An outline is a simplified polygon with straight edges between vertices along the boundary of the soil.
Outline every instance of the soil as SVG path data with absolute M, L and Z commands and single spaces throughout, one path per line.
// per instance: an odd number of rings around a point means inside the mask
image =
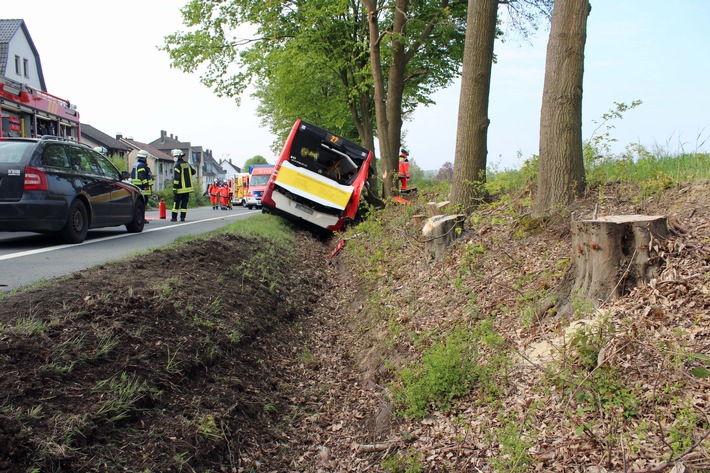
M 492 471 L 492 459 L 500 457 L 504 446 L 489 439 L 503 417 L 482 407 L 476 393 L 420 420 L 396 416 L 387 391 L 394 367 L 421 355 L 415 340 L 471 318 L 470 303 L 476 295 L 480 314 L 492 314 L 497 328 L 528 362 L 517 366 L 504 381 L 509 416 L 539 405 L 533 429 L 539 441 L 528 450 L 535 463 L 528 471 L 653 471 L 667 458 L 667 440 L 649 435 L 640 454 L 607 440 L 595 442 L 573 434 L 577 425 L 562 416 L 571 399 L 558 393 L 541 400 L 539 386 L 544 358 L 540 343 L 556 344 L 564 321 L 540 311 L 532 325 L 521 324 L 524 293 L 554 289 L 565 278 L 557 265 L 569 253 L 569 223 L 550 224 L 543 229 L 525 229 L 516 202 L 483 209 L 467 223 L 468 229 L 444 257 L 432 261 L 408 216 L 426 210 L 427 195 L 406 208 L 387 207 L 398 226 L 387 233 L 401 258 L 373 279 L 360 264 L 374 267 L 386 248 L 382 234 L 360 235 L 329 263 L 327 256 L 339 240 L 324 241 L 296 228 L 288 249 L 256 238 L 227 234 L 192 241 L 83 271 L 64 279 L 8 295 L 0 305 L 0 471 L 17 472 L 179 472 Z M 675 224 L 669 253 L 664 253 L 667 280 L 686 282 L 644 286 L 605 306 L 606 310 L 640 320 L 666 336 L 693 321 L 691 352 L 710 354 L 710 298 L 708 291 L 710 232 L 707 184 L 673 190 L 662 198 L 637 200 L 607 188 L 603 204 L 599 206 L 601 191 L 576 205 L 577 216 L 605 213 L 666 213 Z M 710 465 L 707 445 L 700 437 L 710 417 L 707 382 L 657 365 L 644 348 L 651 346 L 634 331 L 637 353 L 617 339 L 612 356 L 637 357 L 628 381 L 665 378 L 683 385 L 684 397 L 693 398 L 700 416 L 688 465 Z M 478 258 L 470 248 L 487 247 L 487 258 Z M 521 275 L 529 278 L 529 287 L 518 286 Z M 384 460 L 398 458 L 385 470 Z
M 307 374 L 318 370 L 307 350 L 309 341 L 323 332 L 322 312 L 329 310 L 329 295 L 333 289 L 328 280 L 325 243 L 297 231 L 292 253 L 285 255 L 259 241 L 229 234 L 147 254 L 86 270 L 65 279 L 5 297 L 0 308 L 0 362 L 4 368 L 0 376 L 0 471 L 74 471 L 281 471 L 304 454 L 315 440 L 307 431 L 309 426 L 328 424 L 327 406 L 334 401 Z M 291 419 L 305 417 L 296 425 L 290 425 Z

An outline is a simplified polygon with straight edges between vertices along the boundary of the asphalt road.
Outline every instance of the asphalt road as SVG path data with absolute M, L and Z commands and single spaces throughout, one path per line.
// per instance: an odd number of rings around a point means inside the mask
M 124 226 L 90 230 L 87 238 L 83 243 L 74 245 L 64 244 L 54 236 L 31 233 L 0 232 L 0 291 L 5 292 L 39 282 L 67 275 L 86 268 L 134 255 L 144 250 L 158 248 L 174 242 L 180 236 L 202 234 L 216 229 L 238 220 L 260 213 L 262 211 L 236 207 L 232 210 L 213 210 L 210 206 L 187 210 L 187 222 L 169 222 L 170 213 L 168 210 L 168 219 L 160 219 L 157 209 L 148 211 L 146 216 L 150 223 L 146 225 L 143 232 L 138 234 L 127 233 Z

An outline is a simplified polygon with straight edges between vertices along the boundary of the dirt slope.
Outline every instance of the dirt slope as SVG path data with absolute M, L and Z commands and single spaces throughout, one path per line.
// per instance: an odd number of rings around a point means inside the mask
M 98 267 L 58 282 L 7 297 L 0 305 L 0 471 L 224 471 L 228 472 L 445 471 L 650 471 L 673 458 L 700 472 L 710 467 L 708 383 L 690 372 L 703 367 L 706 359 L 688 354 L 710 355 L 710 297 L 708 290 L 710 235 L 708 185 L 680 187 L 646 198 L 617 187 L 594 191 L 574 209 L 577 218 L 599 213 L 666 213 L 675 224 L 672 239 L 657 250 L 665 269 L 661 280 L 602 307 L 611 317 L 614 335 L 597 338 L 604 343 L 595 353 L 610 380 L 624 379 L 633 394 L 618 394 L 615 399 L 636 401 L 633 410 L 597 400 L 596 410 L 574 391 L 594 393 L 585 383 L 602 370 L 559 372 L 560 358 L 572 368 L 580 363 L 578 351 L 563 358 L 565 328 L 597 312 L 580 313 L 569 320 L 534 311 L 540 301 L 562 283 L 569 252 L 569 224 L 563 222 L 540 229 L 526 223 L 524 199 L 498 202 L 481 209 L 466 222 L 468 230 L 445 257 L 431 261 L 410 216 L 424 211 L 427 195 L 407 207 L 393 206 L 361 231 L 329 265 L 325 258 L 338 240 L 323 242 L 298 231 L 290 251 L 249 238 L 225 235 Z M 419 419 L 394 416 L 391 394 L 398 384 L 397 367 L 421 359 L 422 353 L 451 328 L 462 325 L 474 331 L 481 320 L 491 320 L 511 356 L 504 373 L 496 372 L 497 399 L 483 386 L 472 383 L 469 393 Z M 496 358 L 496 352 L 481 345 L 477 360 L 481 366 Z

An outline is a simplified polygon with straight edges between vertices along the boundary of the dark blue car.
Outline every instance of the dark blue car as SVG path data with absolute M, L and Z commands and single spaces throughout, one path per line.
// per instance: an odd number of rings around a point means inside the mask
M 126 181 L 128 173 L 119 171 L 110 161 L 87 145 L 63 138 L 46 136 L 38 139 L 18 138 L 0 138 L 0 231 L 56 233 L 69 243 L 79 243 L 85 240 L 88 229 L 93 228 L 125 225 L 128 231 L 134 233 L 142 232 L 144 226 L 145 204 L 139 188 Z

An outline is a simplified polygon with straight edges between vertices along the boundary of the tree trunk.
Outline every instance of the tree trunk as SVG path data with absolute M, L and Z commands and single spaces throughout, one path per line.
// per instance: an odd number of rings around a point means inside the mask
M 662 216 L 627 215 L 606 217 L 595 220 L 572 221 L 572 245 L 575 279 L 571 292 L 571 297 L 592 302 L 596 306 L 606 301 L 621 296 L 640 283 L 645 282 L 658 275 L 659 271 L 649 254 L 652 239 L 662 239 L 668 236 L 667 218 Z
M 378 138 L 380 147 L 380 158 L 383 186 L 383 196 L 388 197 L 392 194 L 392 190 L 396 183 L 395 175 L 396 169 L 392 163 L 392 145 L 389 141 L 390 137 L 387 110 L 387 93 L 385 89 L 385 80 L 382 67 L 381 50 L 381 43 L 376 0 L 364 0 L 363 3 L 367 9 L 370 47 L 370 58 L 373 77 L 373 85 Z M 393 159 L 398 159 L 396 152 Z
M 498 0 L 468 0 L 468 6 L 466 39 L 461 82 L 456 145 L 456 152 L 450 202 L 469 208 L 473 205 L 473 200 L 482 190 L 478 184 L 484 183 L 487 159 L 487 133 L 490 121 L 488 115 L 491 75 L 497 16 Z
M 582 88 L 584 64 L 584 49 L 586 40 L 587 18 L 591 8 L 588 0 L 556 0 L 554 4 L 550 34 L 548 42 L 540 125 L 540 148 L 536 211 L 536 215 L 548 215 L 564 209 L 584 190 L 585 180 L 582 141 Z

